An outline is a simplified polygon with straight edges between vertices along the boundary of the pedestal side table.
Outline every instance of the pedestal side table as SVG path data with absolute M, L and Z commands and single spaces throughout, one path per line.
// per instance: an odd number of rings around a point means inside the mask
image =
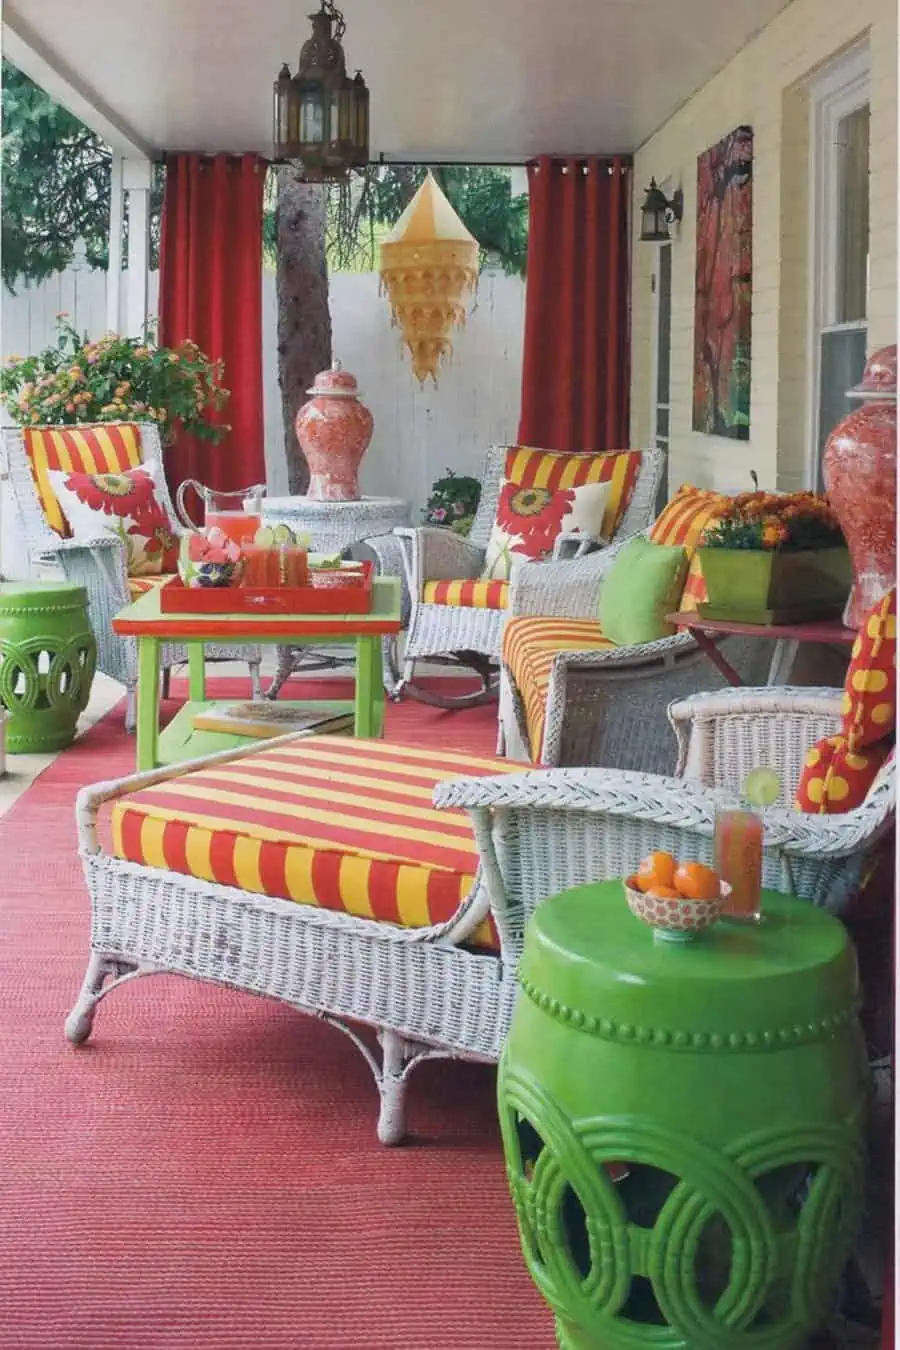
M 51 752 L 67 748 L 74 739 L 78 717 L 87 705 L 96 666 L 96 643 L 89 621 L 86 588 L 71 582 L 0 582 L 0 704 L 7 710 L 6 747 L 10 753 Z
M 520 992 L 500 1066 L 498 1100 L 507 1169 L 526 1263 L 555 1316 L 561 1350 L 755 1350 L 798 1350 L 826 1317 L 855 1236 L 862 1196 L 864 1111 L 868 1089 L 865 1049 L 857 1017 L 858 987 L 855 956 L 840 922 L 808 902 L 764 890 L 762 923 L 720 921 L 688 942 L 662 941 L 628 910 L 620 881 L 574 889 L 543 902 L 529 924 L 519 973 Z

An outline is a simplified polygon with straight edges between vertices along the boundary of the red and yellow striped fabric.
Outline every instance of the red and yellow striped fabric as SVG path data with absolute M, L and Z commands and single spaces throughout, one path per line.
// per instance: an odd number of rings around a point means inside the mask
M 163 573 L 154 575 L 128 576 L 128 587 L 131 600 L 135 600 L 140 596 L 170 580 L 174 573 Z
M 509 618 L 504 631 L 502 660 L 509 670 L 524 704 L 532 760 L 538 762 L 542 756 L 548 687 L 555 655 L 564 651 L 596 651 L 612 648 L 615 644 L 605 637 L 596 621 L 524 616 Z
M 479 860 L 468 817 L 464 810 L 435 810 L 430 803 L 436 783 L 458 777 L 520 772 L 524 766 L 509 761 L 335 736 L 305 738 L 281 747 L 264 748 L 242 760 L 196 770 L 118 800 L 112 814 L 113 853 L 120 858 L 251 891 L 409 927 L 423 927 L 449 920 L 470 891 Z M 494 925 L 485 920 L 470 940 L 481 946 L 496 947 Z
M 48 526 L 56 533 L 65 536 L 70 532 L 52 487 L 49 473 L 53 470 L 94 474 L 101 473 L 120 473 L 140 465 L 143 461 L 139 427 L 131 423 L 110 423 L 67 427 L 31 427 L 24 430 L 25 446 L 42 509 Z
M 504 476 L 507 481 L 523 487 L 540 487 L 552 491 L 581 487 L 589 484 L 610 482 L 611 486 L 603 521 L 603 536 L 611 540 L 630 502 L 641 466 L 642 454 L 641 450 L 622 450 L 599 453 L 565 453 L 522 447 L 510 447 L 507 453 Z
M 650 538 L 653 542 L 665 545 L 679 545 L 685 548 L 690 559 L 690 563 L 679 607 L 682 612 L 695 612 L 707 598 L 706 585 L 696 550 L 707 527 L 719 518 L 729 503 L 729 497 L 710 491 L 706 491 L 683 485 L 667 505 L 651 527 Z
M 445 580 L 426 582 L 423 588 L 423 602 L 431 604 L 479 608 L 495 610 L 502 610 L 507 607 L 509 587 L 508 581 L 466 580 Z

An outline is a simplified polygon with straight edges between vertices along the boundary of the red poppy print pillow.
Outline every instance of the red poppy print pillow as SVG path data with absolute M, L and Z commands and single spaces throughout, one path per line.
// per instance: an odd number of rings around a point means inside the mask
M 495 521 L 486 553 L 483 577 L 494 580 L 509 579 L 515 558 L 542 560 L 550 558 L 559 534 L 572 533 L 582 535 L 587 539 L 600 540 L 611 487 L 611 482 L 587 484 L 579 487 L 553 490 L 534 485 L 525 487 L 505 479 L 501 486 Z
M 178 538 L 174 523 L 169 516 L 162 487 L 162 469 L 158 461 L 148 461 L 142 465 L 122 472 L 90 474 L 81 472 L 50 471 L 52 487 L 75 540 L 87 541 L 111 535 L 119 539 L 125 550 L 128 576 L 148 576 L 177 571 Z

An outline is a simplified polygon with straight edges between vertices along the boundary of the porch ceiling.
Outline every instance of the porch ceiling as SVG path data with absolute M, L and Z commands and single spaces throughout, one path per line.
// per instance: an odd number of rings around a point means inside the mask
M 372 153 L 390 158 L 517 162 L 540 152 L 573 153 L 634 150 L 787 4 L 790 0 L 567 0 L 378 0 L 345 0 L 347 59 L 363 69 L 372 94 Z M 4 52 L 83 117 L 89 104 L 101 110 L 94 124 L 123 149 L 271 152 L 271 83 L 283 59 L 295 66 L 300 45 L 310 31 L 305 14 L 317 6 L 286 0 L 78 0 L 4 0 Z

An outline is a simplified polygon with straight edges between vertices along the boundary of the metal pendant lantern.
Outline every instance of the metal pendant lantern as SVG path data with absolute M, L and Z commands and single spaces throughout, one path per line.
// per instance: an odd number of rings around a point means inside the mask
M 479 244 L 462 222 L 430 172 L 380 249 L 379 270 L 383 289 L 387 292 L 394 324 L 400 327 L 416 378 L 422 384 L 429 375 L 436 384 L 439 363 L 452 352 L 451 332 L 466 323 L 466 298 L 475 288 L 478 275 Z
M 275 159 L 298 162 L 307 182 L 343 180 L 351 169 L 365 167 L 369 160 L 369 92 L 360 70 L 351 79 L 347 74 L 342 40 L 346 25 L 342 14 L 331 0 L 321 0 L 321 9 L 311 16 L 312 35 L 301 48 L 297 72 L 292 77 L 289 66 L 284 63 L 274 86 L 273 138 Z

